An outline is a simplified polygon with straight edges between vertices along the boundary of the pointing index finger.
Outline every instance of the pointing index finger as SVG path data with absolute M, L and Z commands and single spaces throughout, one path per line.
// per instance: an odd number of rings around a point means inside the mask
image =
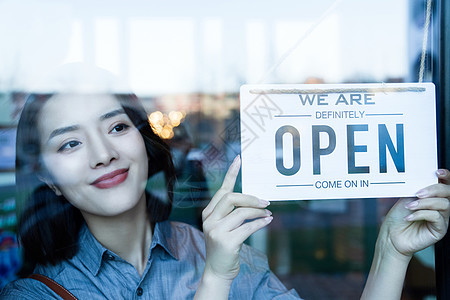
M 210 216 L 210 215 L 215 208 L 218 202 L 222 199 L 225 194 L 233 192 L 234 186 L 236 181 L 237 175 L 239 172 L 241 160 L 240 162 L 240 155 L 236 156 L 228 170 L 221 186 L 209 203 L 203 211 L 202 216 L 203 221 Z
M 238 175 L 241 164 L 241 162 L 240 155 L 237 155 L 234 160 L 227 172 L 225 176 L 224 180 L 222 184 L 221 189 L 226 192 L 232 192 L 234 188 L 237 176 Z

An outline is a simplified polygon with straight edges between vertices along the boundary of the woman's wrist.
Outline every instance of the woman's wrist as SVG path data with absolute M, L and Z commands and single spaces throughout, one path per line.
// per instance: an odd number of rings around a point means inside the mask
M 389 233 L 386 229 L 387 228 L 382 226 L 376 243 L 375 250 L 371 268 L 361 299 L 365 300 L 372 299 L 400 299 L 404 280 L 409 263 L 413 255 L 406 255 L 398 251 L 395 247 L 390 238 Z
M 200 282 L 196 293 L 194 299 L 198 300 L 201 299 L 211 299 L 212 296 L 216 300 L 224 299 L 228 299 L 229 293 L 233 279 L 224 278 L 218 275 L 211 269 L 207 266 L 206 266 Z
M 380 231 L 376 242 L 375 249 L 375 255 L 384 260 L 388 260 L 390 262 L 398 264 L 404 264 L 408 265 L 411 259 L 413 254 L 406 254 L 399 251 L 395 246 L 391 238 L 391 235 L 388 231 L 386 224 L 383 224 L 380 229 Z

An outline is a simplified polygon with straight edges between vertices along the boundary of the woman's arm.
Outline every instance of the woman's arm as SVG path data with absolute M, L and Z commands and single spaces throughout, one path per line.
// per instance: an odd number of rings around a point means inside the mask
M 206 253 L 205 269 L 197 291 L 195 295 L 195 299 L 228 299 L 229 292 L 233 279 L 238 275 L 240 266 L 239 261 L 239 252 L 244 241 L 253 233 L 267 225 L 272 221 L 271 212 L 265 209 L 269 205 L 269 201 L 261 200 L 253 196 L 237 193 L 233 193 L 236 178 L 239 172 L 241 160 L 239 156 L 237 156 L 230 167 L 225 177 L 224 182 L 202 213 L 203 225 L 203 230 L 205 235 Z
M 446 170 L 438 170 L 437 174 L 440 183 L 425 188 L 419 191 L 416 199 L 400 199 L 389 212 L 381 227 L 376 245 L 374 258 L 367 282 L 362 295 L 362 299 L 400 299 L 407 267 L 414 253 L 432 245 L 444 237 L 447 231 L 449 221 L 450 207 L 449 201 L 450 197 L 450 172 Z

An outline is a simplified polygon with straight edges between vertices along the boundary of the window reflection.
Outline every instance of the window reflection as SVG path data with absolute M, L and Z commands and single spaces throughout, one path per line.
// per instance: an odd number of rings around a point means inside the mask
M 64 62 L 86 61 L 107 69 L 119 76 L 124 87 L 131 87 L 143 100 L 150 122 L 157 133 L 170 144 L 177 168 L 177 184 L 172 217 L 201 227 L 199 216 L 203 207 L 218 188 L 226 169 L 247 138 L 252 138 L 239 123 L 239 88 L 241 84 L 258 82 L 285 83 L 401 82 L 417 80 L 419 56 L 421 52 L 425 1 L 395 1 L 381 0 L 342 2 L 309 33 L 310 28 L 335 1 L 283 1 L 276 4 L 270 0 L 251 3 L 231 1 L 206 4 L 178 1 L 170 3 L 133 1 L 125 6 L 113 2 L 106 7 L 96 3 L 80 1 L 55 5 L 52 1 L 43 1 L 26 8 L 21 4 L 9 1 L 0 2 L 0 38 L 5 46 L 0 51 L 0 150 L 9 144 L 7 129 L 14 128 L 26 91 L 31 90 L 43 71 L 51 69 Z M 273 213 L 277 216 L 269 228 L 248 242 L 267 252 L 271 266 L 288 287 L 295 287 L 301 296 L 308 299 L 337 298 L 330 295 L 342 295 L 342 299 L 358 299 L 371 261 L 378 225 L 394 201 L 383 199 L 344 201 L 308 201 L 272 204 Z M 12 192 L 14 185 L 11 158 L 2 151 L 0 177 L 0 198 L 1 250 L 16 249 L 17 244 L 8 242 L 14 227 Z M 433 294 L 434 282 L 424 281 L 433 274 L 432 253 L 428 250 L 415 258 L 407 279 L 408 296 Z M 425 81 L 430 81 L 438 63 L 434 45 L 437 32 L 436 18 L 432 18 L 427 55 Z M 0 252 L 11 256 L 0 270 L 6 269 L 10 273 L 0 273 L 1 283 L 9 279 L 17 263 L 15 254 Z M 279 66 L 265 77 L 267 71 L 280 62 Z M 285 60 L 279 60 L 289 51 Z

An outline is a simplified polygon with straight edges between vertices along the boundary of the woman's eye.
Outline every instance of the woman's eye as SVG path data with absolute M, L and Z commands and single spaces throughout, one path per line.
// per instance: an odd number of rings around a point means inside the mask
M 68 150 L 72 149 L 77 146 L 81 144 L 81 142 L 75 141 L 70 141 L 66 143 L 61 146 L 58 150 L 58 152 L 65 151 L 63 150 Z
M 125 124 L 121 123 L 122 124 L 119 124 L 113 127 L 113 130 L 112 128 L 111 132 L 116 133 L 120 132 L 127 129 L 129 126 Z

